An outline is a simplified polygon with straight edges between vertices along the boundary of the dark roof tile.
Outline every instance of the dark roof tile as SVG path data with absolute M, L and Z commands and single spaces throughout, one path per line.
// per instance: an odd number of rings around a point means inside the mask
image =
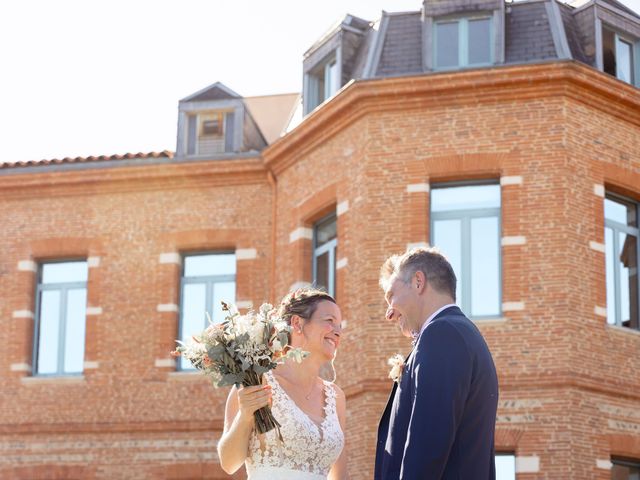
M 579 61 L 589 64 L 590 62 L 586 56 L 580 39 L 580 32 L 576 21 L 572 13 L 572 8 L 559 2 L 559 7 L 564 28 L 568 44 L 573 58 Z
M 506 19 L 506 40 L 505 57 L 506 63 L 516 63 L 556 58 L 557 55 L 544 2 L 532 2 L 530 3 L 514 3 L 507 6 Z
M 388 18 L 388 24 L 382 52 L 376 74 L 378 76 L 395 75 L 422 72 L 422 55 L 421 12 L 412 12 L 404 14 L 391 14 Z

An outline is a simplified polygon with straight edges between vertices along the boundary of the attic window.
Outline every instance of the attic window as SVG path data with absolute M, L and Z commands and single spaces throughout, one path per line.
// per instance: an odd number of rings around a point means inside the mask
M 202 116 L 201 123 L 200 136 L 222 136 L 224 132 L 223 131 L 223 114 L 220 112 L 212 114 L 206 114 Z
M 633 60 L 634 54 L 634 42 L 626 38 L 622 37 L 613 31 L 603 27 L 602 34 L 602 42 L 603 50 L 602 55 L 604 72 L 616 77 L 621 80 L 634 85 L 634 64 Z
M 436 69 L 447 69 L 471 66 L 489 65 L 493 62 L 491 17 L 470 17 L 464 18 L 445 19 L 435 22 L 434 43 L 434 64 Z
M 305 96 L 305 111 L 309 112 L 329 98 L 333 96 L 340 88 L 340 70 L 335 53 L 313 68 L 307 75 L 307 89 Z

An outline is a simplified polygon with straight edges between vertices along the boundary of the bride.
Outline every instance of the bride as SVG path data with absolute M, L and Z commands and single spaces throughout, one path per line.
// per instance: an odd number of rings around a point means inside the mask
M 347 460 L 344 445 L 345 411 L 345 395 L 338 386 L 319 377 L 321 367 L 334 359 L 341 335 L 341 312 L 334 299 L 326 293 L 315 289 L 300 289 L 284 297 L 279 310 L 280 317 L 291 326 L 291 347 L 299 347 L 311 354 L 301 363 L 288 361 L 264 375 L 266 382 L 263 386 L 232 388 L 228 397 L 225 412 L 224 432 L 218 444 L 218 453 L 221 465 L 225 472 L 233 475 L 245 462 L 249 480 L 342 480 L 347 478 Z M 254 429 L 254 411 L 271 403 L 273 414 L 281 425 L 282 442 L 277 439 L 275 430 L 259 436 Z

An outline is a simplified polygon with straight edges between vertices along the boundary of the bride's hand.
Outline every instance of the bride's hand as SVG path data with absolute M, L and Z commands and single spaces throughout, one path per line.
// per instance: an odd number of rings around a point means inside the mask
M 270 405 L 272 396 L 271 391 L 271 386 L 267 385 L 243 387 L 238 389 L 238 402 L 240 419 L 247 422 L 253 422 L 254 412 L 263 407 Z

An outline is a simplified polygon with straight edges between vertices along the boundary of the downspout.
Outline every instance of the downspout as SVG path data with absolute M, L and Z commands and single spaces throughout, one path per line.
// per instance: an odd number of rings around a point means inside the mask
M 272 214 L 271 251 L 272 255 L 271 259 L 270 284 L 270 298 L 272 302 L 275 302 L 276 258 L 276 242 L 277 228 L 276 224 L 277 210 L 277 181 L 269 165 L 265 165 L 268 171 L 268 180 L 272 190 Z

